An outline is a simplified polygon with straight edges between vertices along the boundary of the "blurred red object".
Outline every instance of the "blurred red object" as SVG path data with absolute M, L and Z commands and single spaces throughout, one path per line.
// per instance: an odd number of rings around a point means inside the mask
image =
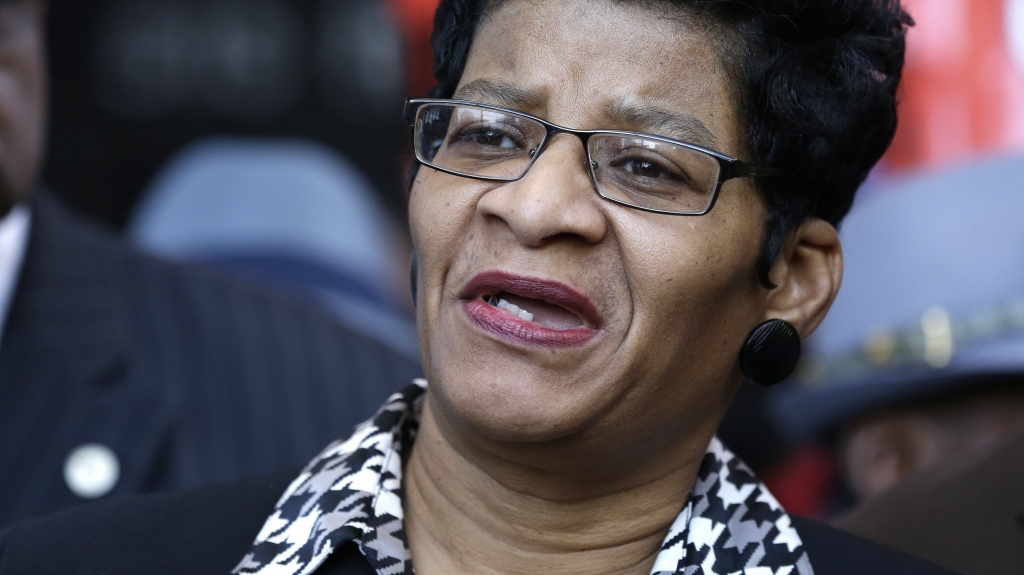
M 900 124 L 893 144 L 884 160 L 884 167 L 896 170 L 944 165 L 960 158 L 1024 150 L 1024 0 L 904 0 L 904 5 L 917 24 L 908 33 L 908 46 L 900 111 Z
M 401 27 L 406 44 L 407 93 L 412 97 L 424 96 L 434 85 L 430 39 L 433 26 L 433 17 L 440 0 L 387 0 L 390 9 Z
M 831 448 L 820 444 L 810 444 L 798 448 L 780 462 L 759 474 L 761 479 L 783 507 L 789 512 L 804 517 L 815 519 L 825 519 L 834 495 L 839 477 L 835 454 Z

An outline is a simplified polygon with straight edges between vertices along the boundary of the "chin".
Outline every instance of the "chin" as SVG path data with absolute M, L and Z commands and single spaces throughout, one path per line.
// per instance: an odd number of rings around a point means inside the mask
M 540 373 L 526 374 L 494 365 L 478 369 L 457 369 L 450 373 L 439 373 L 430 383 L 436 407 L 443 411 L 448 424 L 469 430 L 473 435 L 492 441 L 516 443 L 535 443 L 563 439 L 587 429 L 605 413 L 607 400 L 595 388 L 551 377 L 540 377 Z

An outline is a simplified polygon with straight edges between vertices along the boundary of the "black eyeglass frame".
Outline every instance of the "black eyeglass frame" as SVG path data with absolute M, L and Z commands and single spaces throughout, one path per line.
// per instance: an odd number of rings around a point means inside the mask
M 495 105 L 455 99 L 418 98 L 405 100 L 404 116 L 413 129 L 413 152 L 418 163 L 442 172 L 462 177 L 486 181 L 513 182 L 523 178 L 542 153 L 555 134 L 566 133 L 574 135 L 580 139 L 585 150 L 587 167 L 595 193 L 604 200 L 638 210 L 668 215 L 691 216 L 702 216 L 710 212 L 715 205 L 724 182 L 735 178 L 791 175 L 789 171 L 748 163 L 723 153 L 689 142 L 647 133 L 617 130 L 579 130 L 563 127 L 531 114 Z M 706 154 L 716 159 L 720 165 L 718 179 L 709 204 L 702 212 L 679 212 L 655 209 L 636 205 L 601 194 L 594 171 L 595 163 L 591 157 L 588 142 L 591 137 L 600 134 L 647 138 L 683 147 Z M 546 128 L 546 134 L 521 175 L 515 178 L 508 178 L 474 175 L 437 166 L 421 157 L 415 141 L 416 116 L 421 107 L 430 104 L 455 105 L 497 111 L 537 122 Z

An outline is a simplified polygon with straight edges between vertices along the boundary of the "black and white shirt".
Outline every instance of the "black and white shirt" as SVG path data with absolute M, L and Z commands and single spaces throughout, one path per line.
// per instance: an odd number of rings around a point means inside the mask
M 350 438 L 335 442 L 318 455 L 288 487 L 256 538 L 250 551 L 233 571 L 239 575 L 307 575 L 313 573 L 336 547 L 353 540 L 379 575 L 414 575 L 403 523 L 402 452 L 409 449 L 418 429 L 427 382 L 419 380 L 391 397 L 372 419 L 360 425 Z M 652 575 L 710 575 L 714 574 L 773 575 L 814 575 L 802 542 L 788 515 L 749 468 L 715 438 L 709 445 L 690 498 L 668 532 L 652 570 Z

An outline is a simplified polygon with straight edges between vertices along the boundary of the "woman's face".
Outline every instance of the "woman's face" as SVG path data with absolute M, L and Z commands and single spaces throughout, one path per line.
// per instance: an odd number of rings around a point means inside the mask
M 602 438 L 602 444 L 636 452 L 655 449 L 699 428 L 712 434 L 740 379 L 737 356 L 746 335 L 764 318 L 765 290 L 759 288 L 755 271 L 766 211 L 748 180 L 727 181 L 712 212 L 699 218 L 642 212 L 605 201 L 595 193 L 585 165 L 585 150 L 577 136 L 557 134 L 524 178 L 512 183 L 482 182 L 421 168 L 412 189 L 410 212 L 412 233 L 420 261 L 418 315 L 423 357 L 435 404 L 446 427 L 497 441 L 536 442 L 583 436 Z M 570 128 L 632 130 L 696 141 L 736 157 L 745 157 L 735 95 L 711 38 L 694 31 L 678 13 L 664 14 L 635 3 L 560 0 L 539 2 L 513 0 L 498 7 L 480 23 L 456 97 L 514 108 Z M 488 303 L 503 299 L 534 315 L 532 322 Z

